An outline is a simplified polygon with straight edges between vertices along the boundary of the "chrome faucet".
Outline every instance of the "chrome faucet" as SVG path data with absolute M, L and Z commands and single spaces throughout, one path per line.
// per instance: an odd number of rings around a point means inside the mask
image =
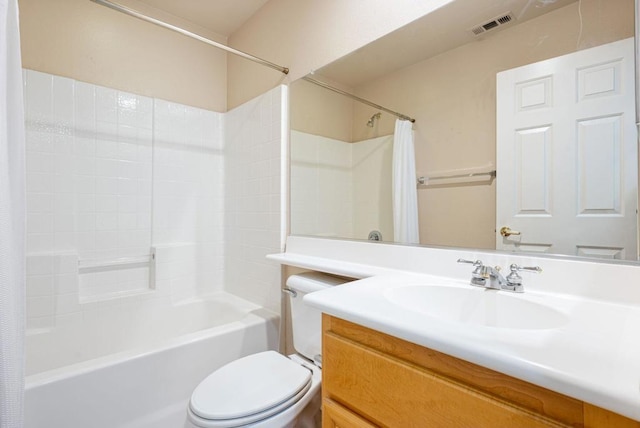
M 524 292 L 524 288 L 522 284 L 522 277 L 517 273 L 520 271 L 528 271 L 536 273 L 542 272 L 541 268 L 537 266 L 531 267 L 522 267 L 515 264 L 510 264 L 510 274 L 505 278 L 500 272 L 500 266 L 493 267 L 484 265 L 482 261 L 478 260 L 472 261 L 458 258 L 457 263 L 468 263 L 474 266 L 470 283 L 475 286 L 483 287 L 491 289 L 504 290 L 516 292 Z

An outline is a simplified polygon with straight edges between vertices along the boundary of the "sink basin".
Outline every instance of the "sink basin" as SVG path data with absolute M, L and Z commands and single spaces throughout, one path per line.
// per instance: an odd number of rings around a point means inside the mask
M 564 314 L 553 308 L 537 303 L 525 300 L 518 295 L 513 295 L 508 292 L 493 290 L 470 286 L 466 288 L 454 286 L 430 285 L 407 285 L 386 290 L 385 296 L 387 300 L 406 309 L 423 313 L 430 316 L 449 321 L 473 324 L 487 327 L 509 329 L 547 329 L 560 327 L 569 320 Z

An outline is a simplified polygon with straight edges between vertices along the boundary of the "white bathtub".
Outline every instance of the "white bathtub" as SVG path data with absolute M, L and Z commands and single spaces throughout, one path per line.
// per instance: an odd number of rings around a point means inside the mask
M 278 316 L 232 296 L 221 294 L 205 301 L 196 301 L 175 308 L 184 321 L 173 327 L 163 326 L 182 336 L 164 340 L 156 337 L 152 340 L 154 346 L 145 346 L 27 376 L 25 396 L 25 428 L 178 428 L 184 425 L 187 404 L 193 390 L 209 373 L 230 361 L 249 354 L 269 349 L 278 349 Z M 234 315 L 235 319 L 220 317 L 208 320 L 214 324 L 223 319 L 224 324 L 189 333 L 200 326 L 202 319 L 207 320 L 213 308 L 220 314 Z

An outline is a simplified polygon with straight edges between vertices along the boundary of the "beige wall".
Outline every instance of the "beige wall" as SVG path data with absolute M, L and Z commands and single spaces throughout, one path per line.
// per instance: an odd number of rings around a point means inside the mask
M 221 112 L 226 111 L 227 65 L 226 53 L 220 50 L 184 36 L 128 16 L 86 0 L 19 0 L 23 67 L 75 79 L 81 81 Z M 128 0 L 121 3 L 163 20 L 183 27 L 220 42 L 227 42 L 224 38 L 147 6 L 135 0 Z
M 528 22 L 421 62 L 354 90 L 356 94 L 416 118 L 415 128 L 417 168 L 418 175 L 434 174 L 460 169 L 476 170 L 495 165 L 495 84 L 497 72 L 575 51 L 577 46 L 582 49 L 633 36 L 634 32 L 634 0 L 582 0 L 582 35 L 579 41 L 580 21 L 578 14 L 578 2 Z M 484 182 L 472 184 L 432 186 L 418 190 L 421 234 L 421 244 L 448 245 L 478 248 L 495 248 L 495 183 Z M 371 129 L 364 126 L 374 110 L 358 103 L 354 112 L 353 140 L 370 138 Z M 377 135 L 392 133 L 395 117 L 383 113 Z
M 292 130 L 352 143 L 354 101 L 344 96 L 325 89 L 307 81 L 300 79 L 291 84 L 290 97 L 290 104 L 296 108 L 290 109 L 290 126 Z M 298 108 L 294 106 L 303 106 L 303 108 Z M 346 91 L 350 88 L 341 88 Z
M 229 57 L 229 89 L 228 106 L 232 108 L 281 83 L 295 80 L 400 27 L 451 1 L 449 0 L 370 0 L 366 2 L 337 0 L 270 0 L 262 9 L 229 38 L 229 45 L 290 68 L 289 76 L 254 64 L 241 58 Z

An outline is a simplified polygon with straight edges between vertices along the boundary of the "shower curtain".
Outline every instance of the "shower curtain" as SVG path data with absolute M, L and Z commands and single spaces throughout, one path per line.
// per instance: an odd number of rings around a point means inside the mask
M 25 262 L 25 140 L 22 83 L 17 0 L 0 0 L 0 65 L 0 428 L 18 428 L 23 426 L 24 374 Z
M 392 173 L 393 220 L 394 226 L 394 242 L 414 244 L 419 243 L 417 192 L 414 145 L 412 122 L 405 120 L 396 119 L 393 148 Z

